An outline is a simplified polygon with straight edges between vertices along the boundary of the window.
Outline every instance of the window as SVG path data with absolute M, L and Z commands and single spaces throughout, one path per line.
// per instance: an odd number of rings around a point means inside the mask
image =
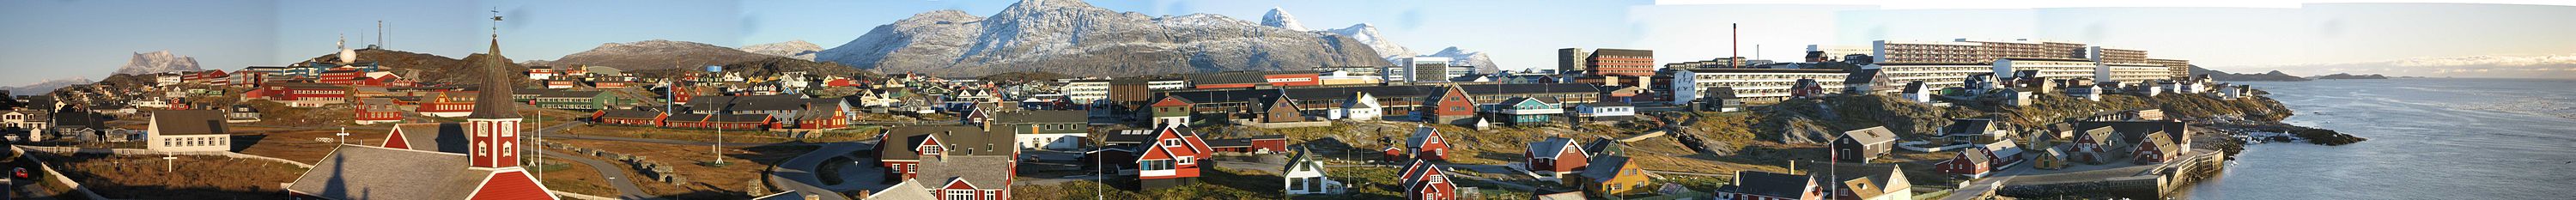
M 1174 139 L 1165 139 L 1160 143 L 1163 143 L 1165 147 L 1175 147 L 1180 146 L 1181 140 L 1176 138 Z
M 1194 164 L 1194 157 L 1192 156 L 1179 156 L 1176 160 L 1181 164 Z
M 974 200 L 975 198 L 976 192 L 968 190 L 946 190 L 946 200 Z

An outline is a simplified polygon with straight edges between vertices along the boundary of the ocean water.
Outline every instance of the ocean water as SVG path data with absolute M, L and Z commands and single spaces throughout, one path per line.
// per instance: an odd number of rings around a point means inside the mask
M 2244 82 L 2266 91 L 2298 113 L 2285 121 L 2292 124 L 2336 130 L 2371 140 L 2343 146 L 2325 146 L 2300 143 L 2255 144 L 2248 147 L 2219 178 L 2192 187 L 2185 196 L 2192 199 L 2576 199 L 2576 153 L 2576 80 L 2508 79 L 2441 79 L 2325 80 L 2302 82 Z

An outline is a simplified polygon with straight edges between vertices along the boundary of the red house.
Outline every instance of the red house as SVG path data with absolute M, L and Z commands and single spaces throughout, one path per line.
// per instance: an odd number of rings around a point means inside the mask
M 1203 140 L 1195 134 L 1175 128 L 1166 127 L 1158 129 L 1153 142 L 1133 147 L 1135 152 L 1139 152 L 1134 161 L 1136 174 L 1142 188 L 1162 188 L 1175 187 L 1197 182 L 1203 162 L 1211 156 L 1215 151 Z
M 597 111 L 592 115 L 592 119 L 602 124 L 615 125 L 638 126 L 662 126 L 663 121 L 668 114 L 661 112 L 634 110 L 603 110 Z
M 1446 90 L 1431 98 L 1431 105 L 1425 106 L 1433 110 L 1424 111 L 1428 116 L 1422 117 L 1429 123 L 1437 123 L 1457 125 L 1464 125 L 1472 123 L 1477 110 L 1477 104 L 1473 98 L 1459 86 L 1449 85 Z
M 1418 127 L 1414 133 L 1406 142 L 1406 152 L 1411 154 L 1413 158 L 1417 159 L 1438 160 L 1445 160 L 1446 156 L 1445 152 L 1448 147 L 1440 132 L 1430 127 Z
M 2022 160 L 2018 157 L 2021 151 L 2012 141 L 2007 139 L 1975 148 L 1969 148 L 1961 149 L 1953 159 L 1936 163 L 1937 170 L 1948 173 L 1978 177 L 1982 177 L 1991 171 L 2004 169 L 2017 164 Z
M 441 90 L 432 92 L 433 96 L 425 96 L 423 101 L 416 103 L 415 112 L 425 115 L 441 117 L 452 117 L 461 116 L 474 111 L 474 99 L 478 92 L 473 91 L 451 90 Z
M 398 122 L 405 119 L 402 115 L 400 109 L 396 108 L 394 103 L 388 99 L 370 98 L 358 102 L 352 105 L 353 121 L 359 124 L 371 124 L 393 122 Z
M 1248 138 L 1209 140 L 1208 146 L 1218 152 L 1255 153 L 1271 153 L 1286 152 L 1287 140 L 1284 135 L 1262 135 Z
M 1405 187 L 1401 191 L 1404 195 L 1404 199 L 1413 200 L 1450 200 L 1459 199 L 1456 185 L 1448 180 L 1444 172 L 1437 166 L 1424 161 L 1418 160 L 1405 165 L 1406 166 L 1399 177 L 1401 178 L 1399 185 Z
M 1534 143 L 1530 143 L 1526 152 L 1526 170 L 1548 177 L 1561 177 L 1567 174 L 1580 172 L 1589 162 L 1589 154 L 1574 139 L 1559 137 L 1550 137 L 1545 140 Z
M 776 118 L 762 114 L 697 114 L 677 113 L 664 117 L 663 128 L 717 129 L 738 130 L 762 130 L 773 127 L 772 124 L 776 123 Z
M 2178 156 L 2181 152 L 2180 145 L 2175 144 L 2174 140 L 2164 132 L 2157 132 L 2146 135 L 2134 150 L 2132 157 L 2138 163 L 2159 163 L 2169 161 Z

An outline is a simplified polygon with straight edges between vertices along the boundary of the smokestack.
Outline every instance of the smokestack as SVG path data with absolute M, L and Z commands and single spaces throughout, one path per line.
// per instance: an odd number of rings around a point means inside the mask
M 382 48 L 385 40 L 383 36 L 386 31 L 385 24 L 384 26 L 384 21 L 380 20 L 378 22 L 378 35 L 377 39 L 379 40 L 376 44 L 377 48 Z
M 1733 68 L 1736 67 L 1741 67 L 1740 65 L 1741 61 L 1736 58 L 1740 58 L 1740 33 L 1740 25 L 1734 23 L 1730 23 L 1730 48 L 1729 67 Z

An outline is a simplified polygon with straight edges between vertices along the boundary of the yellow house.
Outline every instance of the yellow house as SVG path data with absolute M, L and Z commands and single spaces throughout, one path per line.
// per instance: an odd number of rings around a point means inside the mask
M 1576 174 L 1581 178 L 1578 183 L 1586 193 L 1605 197 L 1653 191 L 1650 181 L 1642 169 L 1634 164 L 1628 157 L 1615 155 L 1594 157 L 1581 173 Z
M 2040 152 L 2033 160 L 2033 164 L 2032 167 L 2038 169 L 2061 169 L 2065 167 L 2066 154 L 2059 148 L 2053 147 L 2049 147 Z

